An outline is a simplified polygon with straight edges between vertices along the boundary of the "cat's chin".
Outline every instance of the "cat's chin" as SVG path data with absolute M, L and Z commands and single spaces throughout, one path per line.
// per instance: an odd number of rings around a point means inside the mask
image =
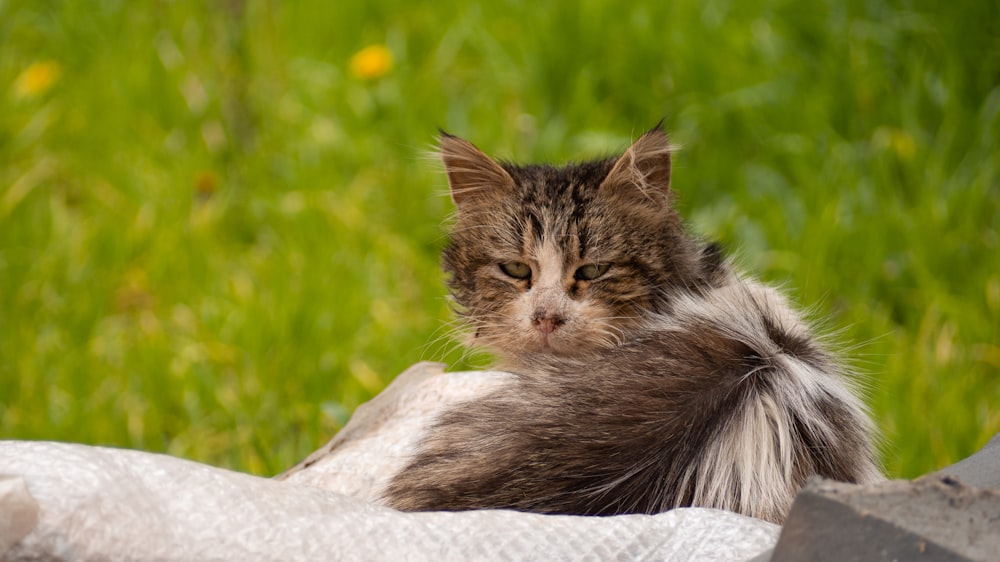
M 559 355 L 568 354 L 579 347 L 572 345 L 564 338 L 553 335 L 538 334 L 536 336 L 528 338 L 523 347 L 522 352 L 528 353 L 552 355 Z
M 516 348 L 501 348 L 495 350 L 496 354 L 503 359 L 505 363 L 517 364 L 526 360 L 535 359 L 546 357 L 577 357 L 587 351 L 583 349 L 578 345 L 566 344 L 565 342 L 551 341 L 537 341 L 527 345 L 523 345 Z
M 541 358 L 575 358 L 597 354 L 607 350 L 609 346 L 585 338 L 583 334 L 575 333 L 540 334 L 528 332 L 521 333 L 519 337 L 497 337 L 493 334 L 479 334 L 466 344 L 475 347 L 479 347 L 499 358 L 503 364 L 516 364 Z

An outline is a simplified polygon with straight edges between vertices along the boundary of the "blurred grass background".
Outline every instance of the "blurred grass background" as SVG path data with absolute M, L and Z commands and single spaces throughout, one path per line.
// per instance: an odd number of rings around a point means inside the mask
M 559 162 L 615 152 L 663 117 L 677 144 L 674 181 L 683 213 L 696 229 L 734 249 L 751 272 L 785 287 L 837 327 L 867 379 L 890 476 L 911 477 L 969 455 L 1000 429 L 1000 9 L 997 2 L 916 0 L 599 2 L 352 2 L 244 0 L 163 2 L 0 0 L 0 438 L 62 440 L 146 449 L 267 475 L 286 468 L 329 438 L 352 411 L 412 362 L 432 358 L 466 369 L 460 348 L 442 338 L 449 316 L 437 258 L 450 205 L 443 174 L 425 157 L 439 125 L 506 159 Z

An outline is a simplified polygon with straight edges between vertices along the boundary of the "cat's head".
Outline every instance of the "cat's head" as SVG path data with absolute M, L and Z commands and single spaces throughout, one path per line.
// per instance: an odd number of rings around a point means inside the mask
M 652 313 L 665 312 L 675 291 L 706 284 L 709 260 L 719 267 L 718 256 L 707 256 L 704 246 L 688 237 L 679 218 L 670 205 L 670 142 L 659 126 L 641 137 L 619 157 L 557 167 L 538 165 L 520 166 L 493 161 L 469 142 L 442 132 L 440 149 L 457 211 L 450 242 L 442 257 L 458 312 L 470 323 L 473 346 L 484 347 L 510 361 L 534 353 L 574 356 L 618 345 Z

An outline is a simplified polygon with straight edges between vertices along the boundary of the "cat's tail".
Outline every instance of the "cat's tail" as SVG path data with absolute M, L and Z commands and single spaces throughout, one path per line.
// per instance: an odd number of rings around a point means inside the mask
M 702 294 L 682 297 L 674 302 L 673 321 L 686 330 L 702 330 L 701 338 L 717 337 L 730 349 L 738 347 L 740 359 L 727 363 L 728 379 L 721 381 L 717 391 L 738 399 L 723 401 L 733 409 L 714 413 L 710 429 L 695 459 L 682 470 L 676 497 L 692 505 L 716 507 L 780 522 L 807 476 L 814 474 L 844 482 L 869 483 L 884 479 L 874 457 L 873 428 L 854 375 L 830 354 L 778 291 L 750 280 L 743 280 Z

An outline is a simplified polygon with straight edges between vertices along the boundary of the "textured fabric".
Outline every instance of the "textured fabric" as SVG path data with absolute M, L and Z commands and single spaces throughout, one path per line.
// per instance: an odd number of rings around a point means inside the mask
M 464 560 L 487 559 L 551 560 L 744 560 L 774 545 L 779 528 L 772 524 L 724 512 L 700 509 L 681 509 L 654 516 L 633 515 L 603 518 L 548 516 L 502 511 L 447 513 L 403 513 L 311 486 L 253 477 L 159 454 L 48 442 L 0 442 L 0 493 L 0 513 L 32 513 L 37 506 L 37 523 L 21 538 L 25 525 L 0 524 L 0 546 L 13 545 L 0 558 L 11 560 L 62 558 L 68 560 L 326 560 Z

